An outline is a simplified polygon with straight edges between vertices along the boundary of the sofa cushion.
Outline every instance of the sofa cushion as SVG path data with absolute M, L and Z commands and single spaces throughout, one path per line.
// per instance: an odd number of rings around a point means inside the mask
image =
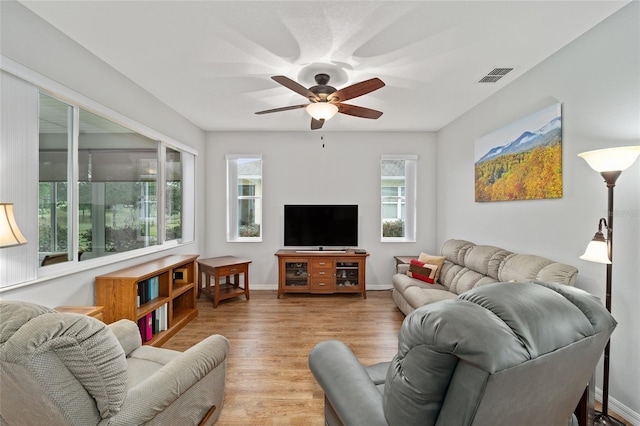
M 412 278 L 405 274 L 397 274 L 392 278 L 394 289 L 403 294 L 409 287 L 416 287 L 424 289 L 429 289 L 448 290 L 447 288 L 438 283 L 429 284 L 423 281 Z
M 458 295 L 476 287 L 497 282 L 497 280 L 491 277 L 468 268 L 461 268 L 453 278 L 450 283 L 449 290 L 450 291 Z
M 520 254 L 512 254 L 507 256 L 500 266 L 498 276 L 499 280 L 505 282 L 511 281 L 522 282 L 528 281 L 536 279 L 540 271 L 547 266 L 554 263 L 552 260 L 542 257 L 534 255 Z
M 421 306 L 444 300 L 453 299 L 457 297 L 457 294 L 451 292 L 445 289 L 445 290 L 431 288 L 427 291 L 416 286 L 412 286 L 407 288 L 403 294 L 404 297 L 411 306 Z
M 36 379 L 47 391 L 51 398 L 70 410 L 64 414 L 79 423 L 85 422 L 91 414 L 85 407 L 96 407 L 101 418 L 110 417 L 118 412 L 125 398 L 127 377 L 125 355 L 115 336 L 109 331 L 105 324 L 96 319 L 78 314 L 60 313 L 53 311 L 31 319 L 16 331 L 5 343 L 0 354 L 2 361 L 20 366 L 27 366 Z M 60 401 L 76 401 L 71 405 L 65 405 Z
M 0 307 L 0 317 L 3 321 L 0 321 L 0 344 L 4 344 L 22 326 L 32 319 L 43 314 L 56 312 L 55 310 L 42 306 L 27 302 L 21 302 L 8 300 L 4 300 Z
M 446 260 L 454 264 L 464 264 L 464 259 L 467 251 L 475 245 L 475 244 L 465 240 L 450 239 L 450 240 L 445 241 L 441 249 L 442 254 Z
M 504 259 L 512 253 L 506 250 L 497 247 L 484 245 L 475 245 L 466 251 L 463 264 L 470 269 L 483 275 L 489 276 L 497 280 L 499 276 L 499 268 Z

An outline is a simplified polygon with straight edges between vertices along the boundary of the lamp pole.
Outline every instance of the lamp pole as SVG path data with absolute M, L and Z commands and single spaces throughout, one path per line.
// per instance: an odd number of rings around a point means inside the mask
M 607 242 L 608 256 L 611 263 L 606 264 L 606 293 L 605 302 L 607 310 L 611 313 L 613 250 L 613 220 L 614 198 L 614 191 L 615 183 L 622 171 L 604 171 L 600 173 L 604 179 L 608 189 L 608 213 L 607 228 Z M 623 424 L 608 415 L 609 373 L 610 339 L 605 347 L 603 360 L 604 368 L 602 406 L 602 412 L 596 414 L 594 421 L 594 425 L 621 425 Z

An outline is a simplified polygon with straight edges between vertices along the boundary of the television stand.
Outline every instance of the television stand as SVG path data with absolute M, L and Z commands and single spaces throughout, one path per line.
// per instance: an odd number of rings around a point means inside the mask
M 320 249 L 322 250 L 297 250 L 294 252 L 298 253 L 319 254 L 327 253 L 328 254 L 345 253 L 348 251 L 346 250 L 326 250 Z
M 365 277 L 367 252 L 357 253 L 352 249 L 345 250 L 280 250 L 274 254 L 278 257 L 278 299 L 282 293 L 306 293 L 323 294 L 346 293 L 359 293 L 366 299 L 366 288 Z

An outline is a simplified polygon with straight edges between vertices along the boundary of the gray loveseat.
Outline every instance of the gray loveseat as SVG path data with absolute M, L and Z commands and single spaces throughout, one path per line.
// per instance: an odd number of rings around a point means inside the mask
M 524 282 L 534 280 L 559 283 L 574 286 L 578 271 L 575 267 L 566 264 L 558 263 L 546 258 L 534 255 L 516 254 L 501 248 L 485 245 L 477 245 L 466 240 L 452 239 L 444 242 L 440 254 L 446 258 L 441 268 L 438 280 L 432 284 L 410 277 L 406 273 L 410 265 L 398 265 L 398 273 L 393 276 L 393 300 L 401 311 L 407 315 L 418 307 L 442 300 L 453 299 L 464 292 L 476 287 L 497 282 Z
M 416 309 L 405 318 L 398 337 L 398 351 L 393 360 L 364 368 L 346 345 L 338 341 L 330 340 L 319 343 L 309 355 L 309 367 L 325 393 L 325 419 L 327 425 L 372 426 L 400 425 L 483 426 L 566 426 L 572 417 L 573 412 L 594 370 L 616 322 L 598 299 L 582 290 L 555 283 L 529 282 L 515 285 L 510 283 L 495 283 L 473 289 L 453 299 L 430 304 Z

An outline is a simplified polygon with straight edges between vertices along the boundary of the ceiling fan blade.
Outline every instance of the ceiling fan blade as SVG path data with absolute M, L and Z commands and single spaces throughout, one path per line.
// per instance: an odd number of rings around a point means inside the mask
M 273 76 L 272 79 L 280 84 L 310 100 L 319 100 L 319 98 L 312 92 L 303 86 L 296 82 L 285 76 Z
M 376 119 L 380 117 L 383 113 L 383 112 L 363 107 L 341 103 L 337 103 L 334 105 L 338 106 L 339 110 L 338 112 L 341 113 L 358 117 L 372 119 Z
M 255 114 L 263 114 L 277 112 L 291 110 L 295 109 L 306 108 L 308 104 L 302 104 L 304 105 L 300 105 L 290 106 L 278 108 L 255 112 Z
M 385 86 L 384 82 L 378 78 L 374 78 L 345 87 L 331 94 L 327 97 L 328 101 L 341 102 L 372 92 Z
M 314 118 L 312 118 L 311 123 L 311 130 L 316 130 L 322 128 L 323 125 L 325 121 L 326 120 L 322 119 L 318 120 Z

